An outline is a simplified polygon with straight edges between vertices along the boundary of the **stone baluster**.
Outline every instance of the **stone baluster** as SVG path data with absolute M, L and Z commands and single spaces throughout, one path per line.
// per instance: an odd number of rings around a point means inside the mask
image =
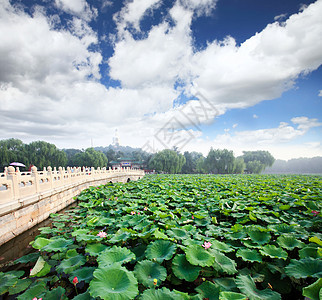
M 31 169 L 31 177 L 35 178 L 34 179 L 34 183 L 36 191 L 37 194 L 38 192 L 39 194 L 40 190 L 39 175 L 37 169 L 36 165 L 35 167 L 34 165 Z
M 8 169 L 8 174 L 7 176 L 9 180 L 11 180 L 12 183 L 11 190 L 12 199 L 16 200 L 19 199 L 20 195 L 19 190 L 19 186 L 17 173 L 15 172 L 15 168 L 11 166 L 9 166 Z
M 49 179 L 50 183 L 50 187 L 52 190 L 53 186 L 53 179 L 52 168 L 53 167 L 49 166 L 47 168 L 47 175 Z

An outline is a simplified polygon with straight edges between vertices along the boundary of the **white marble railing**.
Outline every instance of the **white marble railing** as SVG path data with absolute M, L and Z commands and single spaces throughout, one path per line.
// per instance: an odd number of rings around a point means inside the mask
M 31 172 L 20 172 L 19 168 L 15 168 L 11 166 L 6 168 L 4 173 L 0 173 L 0 207 L 17 200 L 36 194 L 72 184 L 85 182 L 87 181 L 91 181 L 107 179 L 118 175 L 126 176 L 127 174 L 130 176 L 144 176 L 144 171 L 135 169 L 125 168 L 112 169 L 100 168 L 95 169 L 93 168 L 78 167 L 73 168 L 67 167 L 66 169 L 61 167 L 52 169 L 51 167 L 45 168 L 39 172 L 35 166 L 31 168 Z

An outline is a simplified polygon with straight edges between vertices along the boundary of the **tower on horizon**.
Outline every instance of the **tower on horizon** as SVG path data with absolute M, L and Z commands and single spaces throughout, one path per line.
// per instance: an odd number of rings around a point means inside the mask
M 120 146 L 120 142 L 118 134 L 118 129 L 116 129 L 115 132 L 115 136 L 113 138 L 113 146 L 117 146 L 116 147 Z

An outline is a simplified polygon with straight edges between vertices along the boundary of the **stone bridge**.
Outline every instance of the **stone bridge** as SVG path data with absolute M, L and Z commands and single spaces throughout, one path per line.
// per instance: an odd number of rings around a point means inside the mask
M 16 236 L 44 220 L 48 218 L 51 213 L 56 213 L 69 205 L 75 201 L 74 197 L 78 195 L 83 190 L 91 186 L 96 186 L 112 182 L 127 182 L 140 179 L 144 176 L 144 171 L 127 168 L 114 169 L 98 168 L 96 170 L 93 168 L 58 168 L 58 170 L 49 167 L 38 172 L 36 167 L 32 167 L 31 172 L 20 172 L 19 168 L 10 167 L 6 168 L 4 173 L 0 173 L 0 246 Z

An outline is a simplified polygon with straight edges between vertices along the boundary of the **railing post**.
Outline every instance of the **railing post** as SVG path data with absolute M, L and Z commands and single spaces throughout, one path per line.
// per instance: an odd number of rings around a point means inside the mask
M 53 189 L 53 179 L 52 172 L 52 168 L 53 167 L 49 166 L 47 168 L 47 176 L 49 177 L 50 183 L 50 188 Z
M 19 199 L 20 195 L 19 190 L 18 177 L 15 171 L 15 168 L 11 166 L 9 166 L 8 169 L 8 175 L 7 177 L 10 181 L 11 179 L 12 184 L 11 188 L 12 190 L 11 195 L 12 193 L 12 199 L 16 200 Z
M 39 193 L 40 191 L 39 175 L 37 171 L 37 167 L 35 166 L 34 165 L 31 169 L 31 176 L 34 177 L 34 181 L 35 185 L 36 193 Z

